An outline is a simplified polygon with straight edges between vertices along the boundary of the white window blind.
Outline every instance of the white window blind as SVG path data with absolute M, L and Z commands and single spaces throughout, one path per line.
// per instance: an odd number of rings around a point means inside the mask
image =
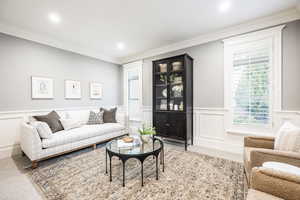
M 265 44 L 257 48 L 248 48 L 234 52 L 233 51 L 232 88 L 232 104 L 233 124 L 238 125 L 266 125 L 270 124 L 271 118 L 271 69 L 271 57 L 272 49 L 270 44 Z

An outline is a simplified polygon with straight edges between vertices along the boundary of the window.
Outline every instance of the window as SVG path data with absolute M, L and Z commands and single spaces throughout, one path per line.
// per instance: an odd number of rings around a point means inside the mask
M 250 49 L 235 52 L 233 56 L 232 92 L 233 123 L 238 125 L 241 124 L 258 124 L 265 125 L 270 123 L 271 114 L 270 110 L 272 99 L 270 96 L 271 90 L 271 79 L 270 81 L 271 73 L 270 67 L 271 55 L 271 49 L 268 44 L 257 49 L 249 48 Z
M 256 32 L 228 39 L 224 40 L 225 72 L 225 105 L 229 111 L 231 127 L 237 127 L 268 128 L 272 127 L 272 114 L 274 109 L 281 109 L 281 69 L 281 31 L 284 26 L 280 26 L 270 29 Z

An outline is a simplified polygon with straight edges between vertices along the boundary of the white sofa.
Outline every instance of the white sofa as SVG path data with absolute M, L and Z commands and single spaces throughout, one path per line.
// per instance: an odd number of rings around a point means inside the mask
M 32 166 L 33 168 L 37 167 L 37 163 L 42 160 L 77 150 L 90 146 L 96 148 L 96 144 L 111 140 L 113 138 L 119 137 L 128 133 L 126 126 L 126 118 L 125 114 L 117 111 L 116 118 L 118 123 L 107 123 L 96 125 L 86 125 L 89 115 L 89 110 L 81 110 L 79 111 L 71 111 L 57 112 L 62 117 L 76 119 L 82 122 L 83 125 L 81 127 L 72 129 L 67 131 L 65 130 L 54 133 L 52 137 L 48 139 L 41 139 L 35 127 L 31 126 L 30 123 L 34 118 L 30 117 L 22 124 L 21 131 L 21 136 L 20 140 L 21 148 L 23 152 L 32 162 Z

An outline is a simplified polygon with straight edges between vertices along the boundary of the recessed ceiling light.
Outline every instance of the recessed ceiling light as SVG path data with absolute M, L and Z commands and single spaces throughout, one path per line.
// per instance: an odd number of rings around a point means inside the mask
M 56 13 L 50 13 L 48 16 L 49 19 L 52 23 L 57 24 L 61 22 L 61 20 L 60 16 Z
M 221 3 L 219 7 L 219 11 L 222 12 L 226 12 L 230 9 L 231 5 L 231 2 L 229 1 L 225 1 Z
M 124 43 L 120 42 L 118 44 L 117 42 L 117 47 L 119 50 L 123 50 L 125 47 Z

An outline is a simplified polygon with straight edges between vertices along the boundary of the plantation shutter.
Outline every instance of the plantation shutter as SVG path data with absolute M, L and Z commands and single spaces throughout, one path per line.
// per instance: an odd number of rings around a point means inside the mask
M 271 54 L 271 49 L 270 45 L 265 44 L 259 47 L 261 48 L 249 48 L 245 50 L 241 50 L 233 53 L 233 68 L 232 93 L 233 124 L 238 125 L 269 125 L 271 117 L 270 107 L 271 103 L 270 99 L 271 93 L 271 80 L 270 76 Z

